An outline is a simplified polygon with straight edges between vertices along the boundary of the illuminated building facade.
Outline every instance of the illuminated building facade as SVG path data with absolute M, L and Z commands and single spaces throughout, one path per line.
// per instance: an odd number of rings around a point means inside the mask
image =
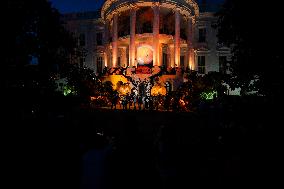
M 112 0 L 106 0 L 101 9 L 95 12 L 88 12 L 69 14 L 65 14 L 63 18 L 66 24 L 66 28 L 78 36 L 80 45 L 86 49 L 86 57 L 81 59 L 81 65 L 94 69 L 96 73 L 101 73 L 106 66 L 110 70 L 116 68 L 127 68 L 126 74 L 130 75 L 133 74 L 152 75 L 155 69 L 196 70 L 201 74 L 205 74 L 211 71 L 226 72 L 227 63 L 230 53 L 228 48 L 223 47 L 218 44 L 216 36 L 217 32 L 212 26 L 216 20 L 213 12 L 199 12 L 199 6 L 195 0 Z M 180 71 L 175 71 L 174 74 L 165 71 L 169 76 L 163 79 L 172 82 L 178 77 L 173 75 L 179 75 Z

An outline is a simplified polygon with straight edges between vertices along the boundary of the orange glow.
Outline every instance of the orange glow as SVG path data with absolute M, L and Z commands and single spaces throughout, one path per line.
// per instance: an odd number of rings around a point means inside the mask
M 92 101 L 104 99 L 104 97 L 102 96 L 91 96 L 90 99 Z
M 182 99 L 180 99 L 179 102 L 181 106 L 185 106 L 186 104 L 184 100 Z
M 116 87 L 118 82 L 121 81 L 122 83 L 126 83 L 128 82 L 126 78 L 124 76 L 120 75 L 109 75 L 109 76 L 104 78 L 103 82 L 109 81 L 113 84 L 113 88 L 114 90 L 118 90 Z
M 162 95 L 166 95 L 166 88 L 162 86 L 158 85 L 156 85 L 152 87 L 151 91 L 151 95 L 154 96 Z
M 131 93 L 131 87 L 128 85 L 124 85 L 120 87 L 118 91 L 120 94 L 121 95 L 126 95 Z
M 189 64 L 189 69 L 192 70 L 192 62 L 190 57 Z
M 194 61 L 194 54 L 192 53 L 194 53 L 192 49 L 190 50 L 189 61 L 189 67 L 191 70 L 195 70 Z
M 109 66 L 106 64 L 108 64 L 107 59 L 107 55 L 108 54 L 104 53 L 104 59 L 105 67 Z

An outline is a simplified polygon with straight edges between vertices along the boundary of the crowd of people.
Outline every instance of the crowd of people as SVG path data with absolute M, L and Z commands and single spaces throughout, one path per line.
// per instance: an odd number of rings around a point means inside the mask
M 184 99 L 176 97 L 173 97 L 169 95 L 148 96 L 136 95 L 132 93 L 127 93 L 126 95 L 122 95 L 116 94 L 111 100 L 111 109 L 135 110 L 147 110 L 168 111 L 174 110 L 181 111 L 189 111 L 187 107 L 186 108 L 187 103 Z

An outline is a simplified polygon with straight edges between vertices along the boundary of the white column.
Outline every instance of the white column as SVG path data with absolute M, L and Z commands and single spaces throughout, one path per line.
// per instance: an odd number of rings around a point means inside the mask
M 153 9 L 154 14 L 153 25 L 153 65 L 156 66 L 160 66 L 159 55 L 159 6 L 158 4 L 154 4 Z
M 117 45 L 118 37 L 118 26 L 117 28 L 118 20 L 118 16 L 116 12 L 113 16 L 113 32 L 112 47 L 112 67 L 117 67 L 117 63 L 118 51 L 118 43 Z
M 193 62 L 192 58 L 193 58 L 191 55 L 191 51 L 193 50 L 192 47 L 192 32 L 193 34 L 192 29 L 192 19 L 190 16 L 187 20 L 187 45 L 186 60 L 186 66 L 190 68 L 191 71 L 193 67 Z
M 130 44 L 129 51 L 130 67 L 135 66 L 136 66 L 135 59 L 135 39 L 136 31 L 135 33 L 136 23 L 136 9 L 134 8 L 132 8 L 130 14 Z
M 194 37 L 195 20 L 194 18 L 193 18 L 191 18 L 192 29 L 191 30 L 191 39 L 190 54 L 190 61 L 192 68 L 191 66 L 191 70 L 196 70 L 197 66 L 196 65 L 196 61 L 194 49 L 193 44 L 195 40 Z
M 103 55 L 104 55 L 104 67 L 108 67 L 107 54 L 105 51 Z
M 159 45 L 159 66 L 162 66 L 163 62 L 163 47 L 160 43 Z
M 179 10 L 176 10 L 175 13 L 175 34 L 174 47 L 175 61 L 175 65 L 179 67 L 180 65 L 180 14 Z
M 103 40 L 104 44 L 104 66 L 107 67 L 111 65 L 108 65 L 109 61 L 108 63 L 109 51 L 108 53 L 109 49 L 108 45 L 109 43 L 109 37 L 108 24 L 109 24 L 107 20 L 104 27 L 104 30 Z
M 126 52 L 127 54 L 126 49 L 128 49 L 124 46 L 122 47 L 121 48 L 121 65 L 122 67 L 126 67 L 127 65 L 127 57 Z
M 175 66 L 175 60 L 174 51 L 175 53 L 174 49 L 174 45 L 170 45 L 169 47 L 170 53 L 170 65 L 173 69 Z

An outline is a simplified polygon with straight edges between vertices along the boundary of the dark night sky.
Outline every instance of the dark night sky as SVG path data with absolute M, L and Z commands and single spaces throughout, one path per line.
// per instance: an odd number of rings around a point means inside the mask
M 50 0 L 55 8 L 56 8 L 62 13 L 76 12 L 89 11 L 93 11 L 101 7 L 103 3 L 103 1 L 101 0 Z M 223 2 L 225 0 L 207 0 L 208 2 L 217 3 Z M 202 0 L 197 0 L 200 1 Z

